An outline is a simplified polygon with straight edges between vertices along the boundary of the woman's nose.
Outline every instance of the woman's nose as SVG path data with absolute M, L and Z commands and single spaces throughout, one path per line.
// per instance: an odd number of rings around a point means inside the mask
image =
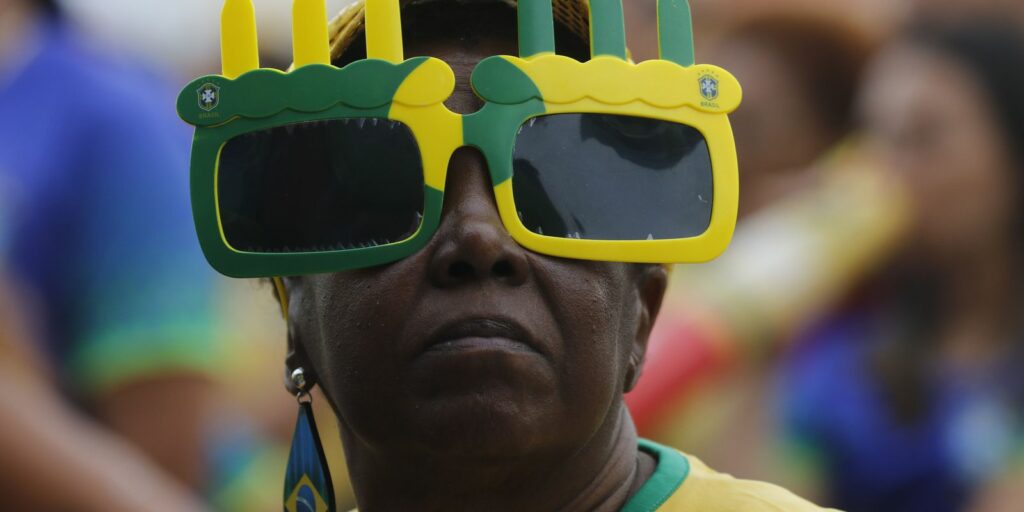
M 530 273 L 526 251 L 513 240 L 502 223 L 497 209 L 487 165 L 481 153 L 474 148 L 464 147 L 453 153 L 449 165 L 441 223 L 434 237 L 429 271 L 432 283 L 439 287 L 451 287 L 492 279 L 508 285 L 518 286 L 526 282 Z

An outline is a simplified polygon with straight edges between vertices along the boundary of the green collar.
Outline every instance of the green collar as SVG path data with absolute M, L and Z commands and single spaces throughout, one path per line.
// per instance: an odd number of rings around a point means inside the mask
M 621 512 L 653 512 L 666 502 L 682 484 L 689 474 L 690 468 L 688 459 L 679 452 L 673 449 L 641 438 L 639 442 L 639 449 L 653 456 L 657 462 L 655 471 L 650 478 L 630 500 L 626 503 Z

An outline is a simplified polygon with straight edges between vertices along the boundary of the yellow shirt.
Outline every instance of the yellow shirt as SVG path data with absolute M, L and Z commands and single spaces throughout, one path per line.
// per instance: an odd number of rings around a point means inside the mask
M 818 507 L 782 488 L 768 483 L 738 479 L 712 470 L 696 458 L 648 441 L 641 441 L 640 448 L 658 459 L 658 465 L 652 477 L 624 507 L 621 512 L 813 512 L 829 510 Z
M 819 507 L 776 485 L 755 481 L 737 479 L 725 474 L 713 471 L 696 458 L 667 447 L 645 440 L 640 440 L 640 449 L 654 457 L 658 463 L 654 473 L 651 477 L 620 511 L 623 512 L 839 512 Z

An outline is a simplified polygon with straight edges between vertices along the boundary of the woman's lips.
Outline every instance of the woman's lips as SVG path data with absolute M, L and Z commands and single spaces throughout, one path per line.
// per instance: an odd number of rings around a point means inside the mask
M 465 337 L 446 341 L 430 346 L 426 352 L 451 352 L 473 350 L 495 350 L 527 352 L 533 352 L 529 345 L 509 338 L 489 337 Z
M 433 353 L 439 354 L 472 351 L 539 352 L 537 345 L 525 329 L 513 320 L 502 318 L 472 318 L 446 323 L 433 332 L 420 347 L 418 354 Z

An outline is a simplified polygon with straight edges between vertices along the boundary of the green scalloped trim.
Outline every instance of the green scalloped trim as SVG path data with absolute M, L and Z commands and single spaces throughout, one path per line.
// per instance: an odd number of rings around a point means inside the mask
M 339 104 L 362 109 L 373 109 L 389 105 L 403 82 L 427 57 L 418 57 L 396 64 L 374 58 L 358 61 L 342 68 L 319 64 L 305 66 L 288 73 L 272 69 L 260 69 L 248 72 L 233 80 L 219 75 L 205 76 L 192 81 L 180 93 L 177 102 L 178 115 L 188 123 L 198 127 L 210 127 L 230 121 L 238 117 L 254 119 L 270 117 L 286 110 L 312 113 L 322 111 Z M 203 108 L 199 97 L 205 88 L 213 88 L 216 101 Z M 439 103 L 447 98 L 439 98 Z

